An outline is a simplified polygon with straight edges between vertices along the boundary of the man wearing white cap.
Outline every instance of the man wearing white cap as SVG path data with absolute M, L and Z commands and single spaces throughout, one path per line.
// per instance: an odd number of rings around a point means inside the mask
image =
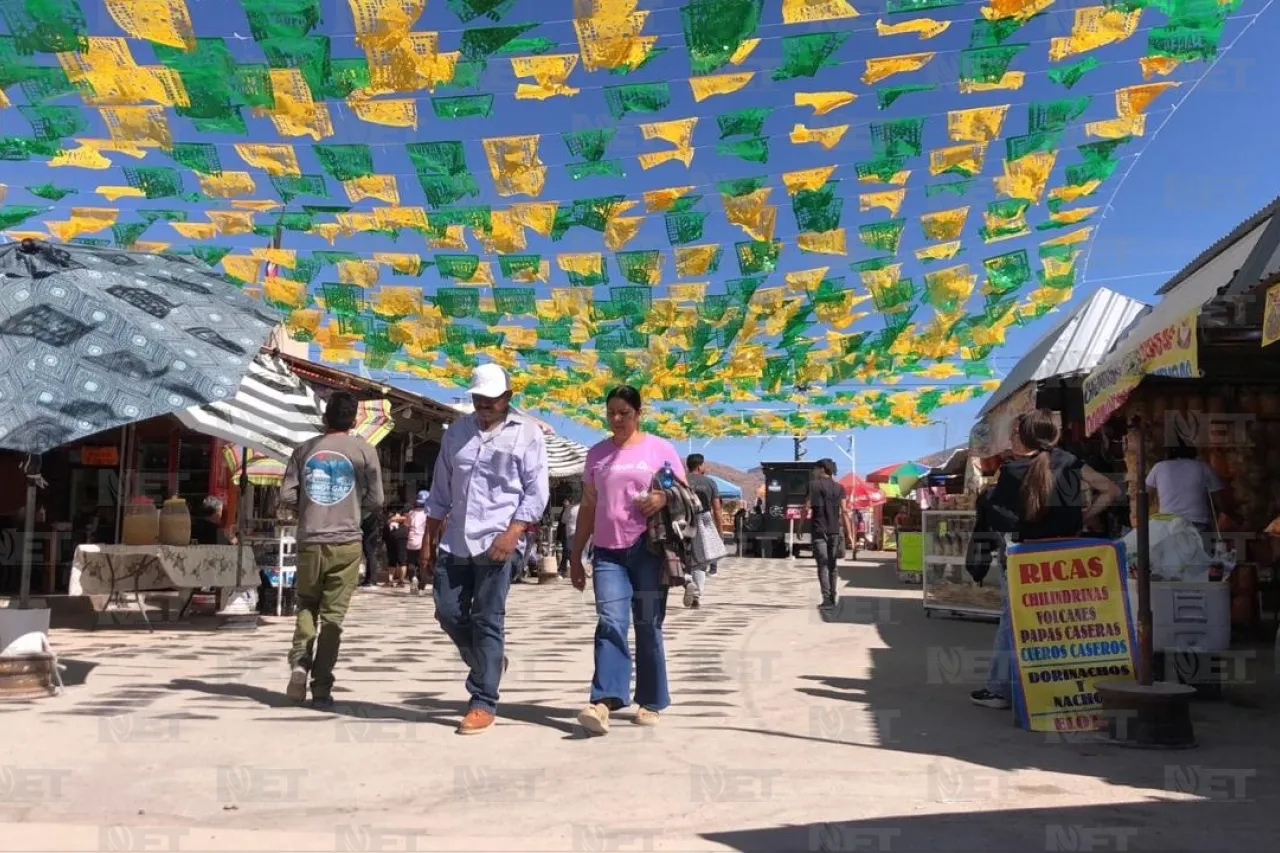
M 471 670 L 466 685 L 471 697 L 468 711 L 457 729 L 458 734 L 479 734 L 494 725 L 500 679 L 506 667 L 504 652 L 505 606 L 514 567 L 523 559 L 522 545 L 526 529 L 540 520 L 549 499 L 548 463 L 542 430 L 535 422 L 510 408 L 511 390 L 507 373 L 497 364 L 477 366 L 469 386 L 475 412 L 456 421 L 445 431 L 426 507 L 428 518 L 427 534 L 432 547 L 438 548 L 434 582 L 435 615 Z

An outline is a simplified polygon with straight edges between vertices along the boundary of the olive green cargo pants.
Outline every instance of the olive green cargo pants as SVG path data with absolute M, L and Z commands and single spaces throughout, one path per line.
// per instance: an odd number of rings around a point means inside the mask
M 329 697 L 334 681 L 333 673 L 341 643 L 342 625 L 358 580 L 363 548 L 360 541 L 350 543 L 330 544 L 303 543 L 298 546 L 296 577 L 296 625 L 289 657 L 290 667 L 302 666 L 310 672 L 312 697 Z

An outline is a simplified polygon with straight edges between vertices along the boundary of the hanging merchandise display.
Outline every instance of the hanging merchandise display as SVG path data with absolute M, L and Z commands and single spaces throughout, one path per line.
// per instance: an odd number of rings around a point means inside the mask
M 991 362 L 1011 327 L 1030 324 L 1070 299 L 1110 190 L 1136 161 L 1154 129 L 1217 58 L 1245 0 L 1137 0 L 1088 6 L 1052 0 L 886 0 L 877 8 L 842 0 L 593 0 L 568 4 L 569 20 L 527 0 L 232 0 L 206 8 L 189 0 L 0 0 L 0 154 L 13 176 L 0 191 L 0 229 L 7 240 L 33 238 L 197 258 L 286 317 L 286 329 L 321 361 L 460 387 L 484 360 L 508 366 L 523 405 L 597 424 L 602 393 L 621 381 L 643 387 L 653 401 L 649 427 L 672 436 L 827 433 L 861 426 L 928 423 L 935 409 L 984 395 L 997 374 Z

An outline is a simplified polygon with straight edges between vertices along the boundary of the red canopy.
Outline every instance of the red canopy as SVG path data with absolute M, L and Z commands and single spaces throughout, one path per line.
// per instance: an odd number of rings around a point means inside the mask
M 869 484 L 861 478 L 851 473 L 839 480 L 840 484 L 845 488 L 855 508 L 866 509 L 886 502 L 886 497 L 880 490 Z

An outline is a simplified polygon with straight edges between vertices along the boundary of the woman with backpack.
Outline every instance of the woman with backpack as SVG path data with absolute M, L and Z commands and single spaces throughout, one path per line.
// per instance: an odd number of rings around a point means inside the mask
M 988 530 L 1004 535 L 1006 543 L 1076 538 L 1120 496 L 1118 485 L 1057 446 L 1061 434 L 1051 412 L 1041 409 L 1018 416 L 1012 434 L 1013 456 L 1002 465 L 996 485 L 980 497 L 979 514 Z M 1003 605 L 993 649 L 993 655 L 986 687 L 971 693 L 971 701 L 980 706 L 1001 709 L 1011 708 L 1013 669 L 1013 639 L 1007 585 L 1003 593 Z

